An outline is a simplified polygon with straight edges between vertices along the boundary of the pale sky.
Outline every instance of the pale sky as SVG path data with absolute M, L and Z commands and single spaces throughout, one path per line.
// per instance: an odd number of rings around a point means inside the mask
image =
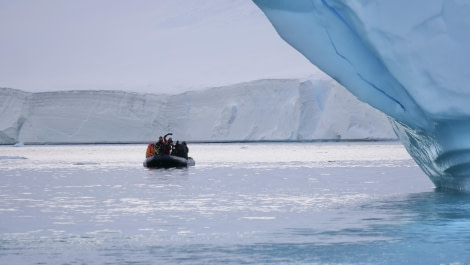
M 95 90 L 106 89 L 161 93 L 176 93 L 197 89 L 267 78 L 301 78 L 317 74 L 318 70 L 296 51 L 281 40 L 261 11 L 249 0 L 83 0 L 77 1 L 73 0 L 0 0 L 0 87 L 8 87 L 32 92 L 79 89 Z

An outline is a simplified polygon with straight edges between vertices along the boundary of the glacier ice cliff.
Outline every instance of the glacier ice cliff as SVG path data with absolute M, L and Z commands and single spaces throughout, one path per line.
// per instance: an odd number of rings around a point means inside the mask
M 0 92 L 0 144 L 13 144 L 18 142 L 42 144 L 47 143 L 132 143 L 152 141 L 167 132 L 173 132 L 176 139 L 192 141 L 208 141 L 317 140 L 349 140 L 360 139 L 383 140 L 397 139 L 388 119 L 384 114 L 359 101 L 336 82 L 330 79 L 308 80 L 263 80 L 172 95 L 141 94 L 132 92 L 114 91 L 61 91 L 33 93 L 4 88 Z
M 467 87 L 470 80 L 470 35 L 468 29 L 470 25 L 470 2 L 454 0 L 377 1 L 353 0 L 254 0 L 273 25 L 281 37 L 314 64 L 343 85 L 359 99 L 382 111 L 391 118 L 394 129 L 409 153 L 437 187 L 470 190 L 470 138 L 468 134 L 470 127 L 470 91 Z

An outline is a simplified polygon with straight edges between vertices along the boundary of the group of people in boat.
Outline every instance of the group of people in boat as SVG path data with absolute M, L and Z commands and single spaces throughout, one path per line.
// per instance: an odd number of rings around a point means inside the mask
M 173 135 L 169 133 L 163 136 L 160 136 L 157 142 L 153 142 L 149 143 L 146 152 L 146 158 L 157 154 L 161 154 L 172 155 L 188 159 L 188 155 L 189 149 L 185 141 L 179 142 L 178 140 L 174 145 L 171 136 L 167 140 L 167 136 Z

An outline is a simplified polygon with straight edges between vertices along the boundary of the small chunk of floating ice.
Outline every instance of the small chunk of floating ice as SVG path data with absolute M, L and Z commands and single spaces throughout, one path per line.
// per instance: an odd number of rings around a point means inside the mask
M 13 145 L 15 147 L 23 147 L 24 145 L 24 143 L 23 142 L 19 142 Z
M 255 220 L 272 220 L 276 219 L 276 217 L 270 216 L 259 216 L 255 217 L 242 217 L 242 219 Z
M 118 234 L 123 232 L 120 230 L 102 229 L 104 230 L 99 230 L 86 233 L 92 235 L 101 234 Z
M 73 165 L 99 165 L 99 163 L 95 162 L 75 162 L 77 163 L 73 163 Z
M 176 233 L 183 235 L 187 234 L 191 234 L 194 232 L 187 230 L 182 230 L 184 231 L 179 231 Z
M 18 156 L 0 156 L 0 160 L 5 159 L 27 159 L 26 157 Z

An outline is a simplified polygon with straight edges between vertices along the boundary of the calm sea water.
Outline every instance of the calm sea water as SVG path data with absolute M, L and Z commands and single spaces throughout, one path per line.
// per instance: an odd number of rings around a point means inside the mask
M 142 167 L 146 145 L 87 145 L 0 147 L 0 264 L 470 264 L 470 195 L 435 191 L 432 184 L 414 163 L 401 145 L 392 143 L 255 143 L 251 144 L 190 144 L 190 154 L 196 161 L 196 166 L 185 169 L 151 170 Z

